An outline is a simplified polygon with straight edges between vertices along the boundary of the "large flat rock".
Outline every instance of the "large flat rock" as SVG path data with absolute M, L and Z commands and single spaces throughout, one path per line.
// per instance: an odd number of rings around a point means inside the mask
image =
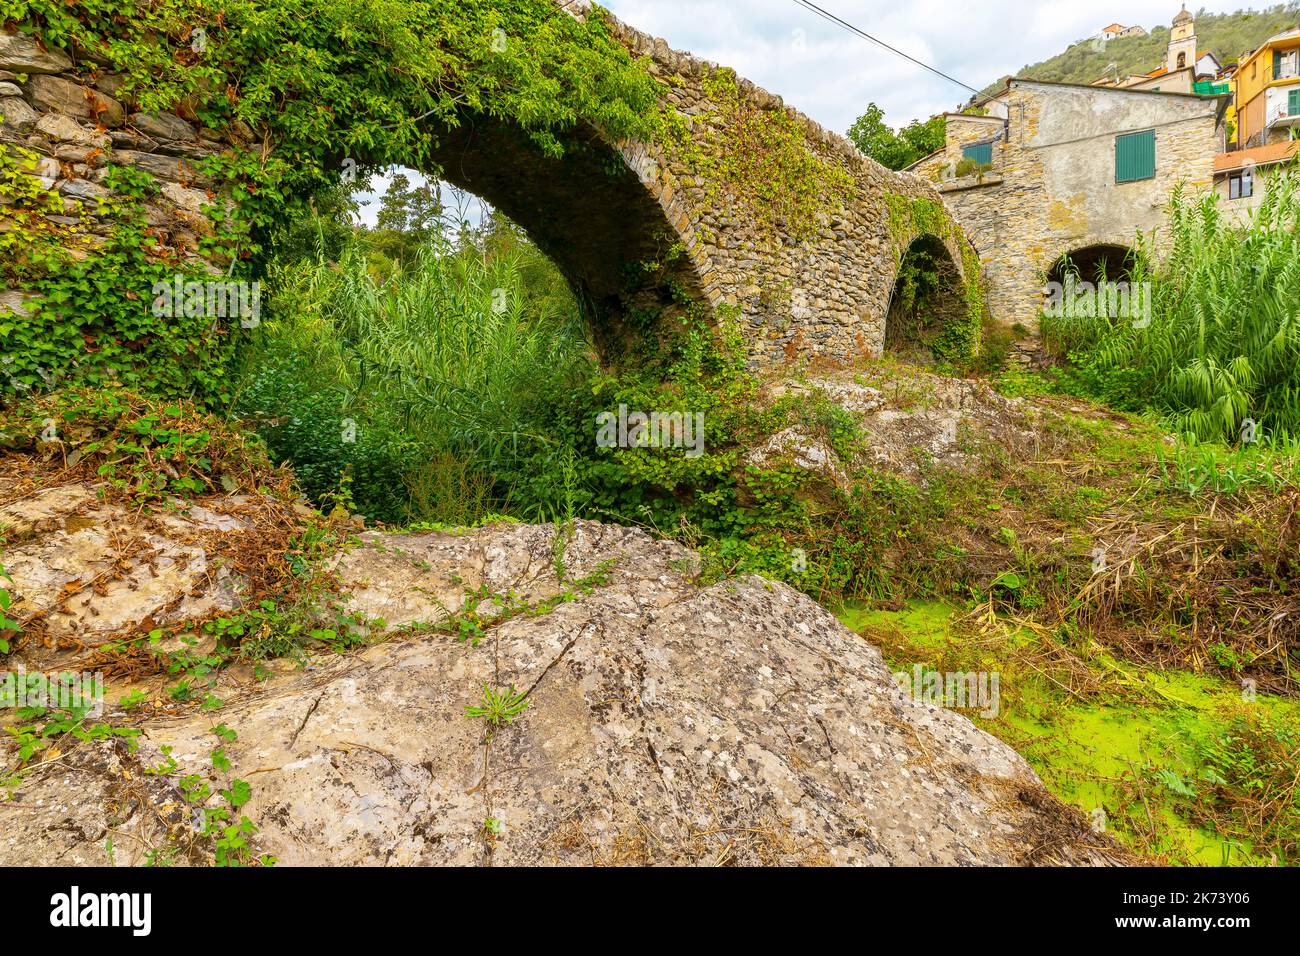
M 258 824 L 257 847 L 293 864 L 350 865 L 669 863 L 800 864 L 955 864 L 1104 863 L 1120 854 L 1050 795 L 1020 756 L 960 715 L 918 701 L 898 690 L 878 651 L 801 593 L 755 577 L 701 586 L 693 576 L 694 554 L 675 544 L 619 527 L 580 522 L 559 540 L 554 526 L 500 525 L 471 532 L 410 535 L 367 533 L 353 540 L 333 563 L 355 610 L 386 622 L 388 639 L 356 654 L 322 656 L 261 683 L 235 669 L 214 690 L 227 704 L 217 712 L 184 711 L 145 718 L 137 754 L 117 742 L 84 743 L 31 770 L 10 803 L 0 803 L 0 865 L 106 862 L 105 839 L 113 834 L 117 864 L 140 863 L 150 847 L 189 848 L 178 859 L 202 860 L 177 783 L 183 773 L 201 773 L 217 791 L 233 777 L 248 781 L 254 795 L 243 811 Z M 33 598 L 107 557 L 74 539 L 125 520 L 116 507 L 66 487 L 6 506 L 10 522 L 28 522 L 21 555 L 11 560 Z M 151 525 L 152 560 L 170 555 L 215 522 L 240 520 L 204 507 Z M 485 687 L 526 691 L 528 706 L 515 721 L 492 729 L 464 712 L 481 701 Z M 149 578 L 148 606 L 199 593 L 205 567 L 195 560 Z M 497 619 L 476 645 L 428 627 L 453 612 Z M 213 774 L 210 756 L 217 722 L 236 730 L 229 774 Z M 163 762 L 165 746 L 179 765 L 169 774 L 145 774 Z M 532 610 L 502 615 L 500 603 Z M 113 581 L 98 588 L 115 601 Z M 140 568 L 120 568 L 125 582 Z

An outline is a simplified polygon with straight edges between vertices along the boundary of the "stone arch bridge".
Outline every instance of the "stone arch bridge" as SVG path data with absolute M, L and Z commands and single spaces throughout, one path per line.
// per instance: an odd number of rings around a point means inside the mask
M 598 342 L 614 342 L 632 309 L 664 306 L 675 288 L 716 309 L 729 304 L 739 316 L 751 363 L 758 365 L 811 356 L 839 360 L 878 355 L 886 348 L 886 326 L 901 267 L 915 242 L 946 253 L 941 275 L 946 301 L 938 311 L 949 318 L 982 309 L 977 260 L 962 229 L 948 215 L 933 184 L 919 177 L 890 171 L 863 156 L 849 143 L 742 78 L 731 86 L 745 111 L 784 114 L 802 149 L 849 184 L 844 194 L 818 211 L 814 224 L 798 235 L 781 219 L 763 228 L 753 206 L 693 174 L 676 152 L 651 143 L 611 142 L 595 129 L 578 130 L 576 148 L 557 158 L 546 155 L 511 123 L 477 114 L 443 135 L 434 156 L 443 178 L 480 196 L 520 224 L 559 267 L 593 315 Z M 127 163 L 158 179 L 163 191 L 149 212 L 150 224 L 182 257 L 196 258 L 208 197 L 195 186 L 192 162 L 232 143 L 173 114 L 130 114 L 112 98 L 112 90 L 58 51 L 42 49 L 22 33 L 0 37 L 0 71 L 26 79 L 18 94 L 0 100 L 0 139 L 34 149 L 42 158 L 35 173 L 70 201 L 105 195 L 104 164 Z M 718 148 L 709 126 L 718 120 L 707 79 L 720 69 L 607 16 L 617 39 L 662 82 L 665 104 L 685 116 L 691 137 L 701 149 Z M 666 262 L 658 271 L 628 269 L 645 262 Z M 13 291 L 0 306 L 21 302 L 23 292 Z

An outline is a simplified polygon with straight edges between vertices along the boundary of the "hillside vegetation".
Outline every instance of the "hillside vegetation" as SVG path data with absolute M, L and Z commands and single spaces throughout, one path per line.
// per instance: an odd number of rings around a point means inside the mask
M 1078 41 L 1062 53 L 1043 61 L 1023 67 L 1015 76 L 1058 82 L 1091 83 L 1105 75 L 1145 74 L 1163 64 L 1169 40 L 1168 26 L 1149 27 L 1148 36 L 1120 38 L 1101 45 L 1086 39 Z M 1225 65 L 1258 48 L 1261 43 L 1273 35 L 1295 26 L 1300 18 L 1300 4 L 1292 2 L 1273 6 L 1260 11 L 1245 10 L 1221 15 L 1196 13 L 1196 26 L 1201 50 L 1215 53 Z M 994 93 L 1006 82 L 1004 76 L 984 90 L 985 96 Z

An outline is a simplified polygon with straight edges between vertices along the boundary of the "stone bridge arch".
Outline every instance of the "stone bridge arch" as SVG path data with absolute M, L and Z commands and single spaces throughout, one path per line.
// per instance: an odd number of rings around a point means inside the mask
M 977 280 L 978 276 L 968 276 L 977 261 L 959 233 L 952 231 L 930 231 L 914 227 L 898 236 L 898 263 L 893 272 L 893 280 L 886 316 L 884 350 L 901 357 L 923 362 L 956 357 L 949 353 L 978 348 L 980 328 L 971 322 L 971 292 L 967 282 Z M 983 295 L 977 285 L 975 295 Z
M 979 261 L 961 226 L 949 214 L 933 184 L 915 175 L 891 171 L 864 156 L 846 139 L 826 129 L 747 80 L 736 77 L 735 89 L 745 109 L 783 114 L 800 135 L 802 150 L 840 171 L 851 185 L 843 197 L 819 211 L 815 228 L 797 235 L 787 222 L 766 235 L 754 226 L 753 210 L 724 190 L 720 197 L 670 150 L 653 143 L 623 143 L 619 153 L 660 207 L 686 255 L 679 276 L 715 309 L 729 307 L 739 316 L 752 364 L 763 365 L 811 356 L 836 360 L 880 356 L 885 350 L 886 321 L 897 276 L 909 246 L 923 236 L 935 236 L 950 255 L 963 291 L 979 281 Z M 634 56 L 644 57 L 652 74 L 669 85 L 665 104 L 689 119 L 711 114 L 717 104 L 710 94 L 708 79 L 721 69 L 608 16 L 614 34 Z M 977 327 L 983 315 L 982 293 L 966 296 L 973 315 Z M 717 144 L 694 135 L 708 124 L 692 124 L 695 144 L 708 151 Z
M 685 259 L 673 259 L 670 253 L 690 240 L 683 220 L 647 181 L 647 151 L 631 144 L 611 144 L 597 130 L 581 129 L 569 138 L 563 157 L 548 156 L 531 142 L 526 131 L 509 122 L 485 116 L 471 116 L 458 127 L 441 133 L 431 156 L 439 176 L 451 184 L 480 196 L 521 226 L 567 278 L 578 299 L 591 318 L 593 336 L 602 354 L 616 354 L 627 335 L 636 334 L 628 315 L 634 311 L 656 312 L 674 307 L 673 289 L 699 301 L 706 298 L 702 274 Z M 659 269 L 644 270 L 647 263 L 663 263 Z
M 841 360 L 882 354 L 891 295 L 906 249 L 922 234 L 931 232 L 947 244 L 967 286 L 972 265 L 960 227 L 949 217 L 933 184 L 910 174 L 893 172 L 864 157 L 845 139 L 830 132 L 749 82 L 605 15 L 610 32 L 662 84 L 661 102 L 687 129 L 687 143 L 613 142 L 597 128 L 571 130 L 563 157 L 546 157 L 510 122 L 481 113 L 466 116 L 458 128 L 431 131 L 438 139 L 432 158 L 446 179 L 484 198 L 520 224 L 561 269 L 591 312 L 598 340 L 611 346 L 630 330 L 629 316 L 669 306 L 680 294 L 704 302 L 711 315 L 735 314 L 753 365 L 816 357 Z M 103 172 L 115 164 L 130 165 L 159 181 L 163 191 L 149 211 L 150 224 L 175 261 L 196 261 L 210 203 L 191 165 L 220 148 L 255 149 L 246 137 L 221 139 L 191 116 L 128 114 L 95 77 L 94 64 L 76 63 L 57 51 L 45 50 L 21 32 L 3 41 L 23 72 L 41 78 L 5 104 L 2 138 L 34 150 L 41 158 L 37 174 L 65 198 L 91 200 L 112 194 Z M 792 137 L 792 163 L 824 167 L 844 189 L 821 198 L 812 220 L 800 227 L 780 218 L 763 222 L 768 209 L 741 194 L 715 173 L 742 152 L 724 134 L 733 115 L 737 124 L 770 121 Z M 715 80 L 722 74 L 731 98 L 723 107 Z M 570 15 L 585 16 L 583 5 L 557 0 Z M 691 152 L 711 160 L 701 166 Z

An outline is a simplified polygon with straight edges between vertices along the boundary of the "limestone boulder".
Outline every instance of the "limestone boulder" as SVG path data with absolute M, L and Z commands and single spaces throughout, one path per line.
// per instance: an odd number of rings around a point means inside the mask
M 701 585 L 691 551 L 634 530 L 582 522 L 566 533 L 551 526 L 500 525 L 470 532 L 404 535 L 370 532 L 351 540 L 332 562 L 351 607 L 385 637 L 357 654 L 316 656 L 302 669 L 283 665 L 264 683 L 237 668 L 225 672 L 212 692 L 226 704 L 216 713 L 165 706 L 137 722 L 143 734 L 134 754 L 120 742 L 81 743 L 48 767 L 32 767 L 4 813 L 0 866 L 50 862 L 104 864 L 104 836 L 113 827 L 116 864 L 140 863 L 148 847 L 172 847 L 182 862 L 203 860 L 177 782 L 182 774 L 199 773 L 218 791 L 233 778 L 249 782 L 253 796 L 241 811 L 257 824 L 256 849 L 295 865 L 727 864 L 948 865 L 1115 862 L 1123 855 L 1049 794 L 1020 756 L 961 717 L 901 693 L 877 650 L 800 592 L 754 577 Z M 6 555 L 24 601 L 41 600 L 62 582 L 97 567 L 91 547 L 74 548 L 71 538 L 122 517 L 79 489 L 48 490 L 5 511 L 23 544 L 19 560 Z M 175 515 L 155 531 L 179 551 L 218 510 L 207 504 L 199 514 Z M 472 715 L 488 691 L 521 696 L 516 715 L 495 725 Z M 180 573 L 140 582 L 178 598 L 203 577 L 200 568 L 177 561 Z M 218 774 L 210 760 L 218 722 L 238 735 L 223 746 L 231 768 Z M 431 626 L 449 620 L 474 623 L 462 639 Z M 81 515 L 87 527 L 70 532 L 67 515 Z M 145 773 L 170 759 L 177 765 L 168 773 Z

